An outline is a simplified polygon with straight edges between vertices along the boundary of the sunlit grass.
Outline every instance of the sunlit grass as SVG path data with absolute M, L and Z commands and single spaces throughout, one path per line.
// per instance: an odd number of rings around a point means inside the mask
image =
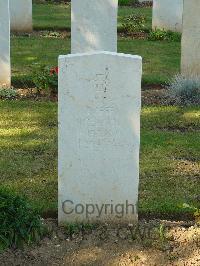
M 29 84 L 31 84 L 33 71 L 39 69 L 40 65 L 51 66 L 56 66 L 58 63 L 58 56 L 62 54 L 66 54 L 70 53 L 70 38 L 48 38 L 36 36 L 27 37 L 21 36 L 16 36 L 11 38 L 12 77 L 13 85 L 20 83 L 22 83 L 21 78 L 24 75 Z M 118 43 L 118 51 L 124 53 L 141 55 L 143 59 L 143 82 L 148 84 L 157 83 L 166 83 L 172 76 L 180 71 L 180 42 L 154 41 L 125 39 L 119 38 Z M 52 30 L 61 30 L 66 29 L 70 30 L 70 6 L 63 4 L 33 4 L 33 20 L 35 29 Z M 121 27 L 124 17 L 125 17 L 131 14 L 144 14 L 147 20 L 145 27 L 149 29 L 151 28 L 152 13 L 152 8 L 142 8 L 120 7 L 118 14 L 118 26 Z
M 57 30 L 70 30 L 71 24 L 71 9 L 70 5 L 62 4 L 33 4 L 33 21 L 34 29 L 41 30 L 47 29 L 52 30 L 52 29 Z M 146 17 L 146 22 L 145 27 L 147 28 L 151 28 L 152 18 L 152 8 L 139 8 L 123 7 L 119 7 L 118 14 L 118 27 L 122 27 L 121 26 L 124 20 L 124 18 L 132 14 L 136 15 L 141 14 Z
M 118 44 L 118 51 L 124 53 L 141 55 L 143 58 L 143 82 L 152 84 L 153 83 L 163 83 L 169 80 L 175 73 L 179 72 L 180 62 L 180 43 L 176 42 L 168 42 L 162 41 L 152 42 L 145 40 L 141 40 L 119 39 Z M 34 71 L 40 68 L 41 65 L 54 66 L 58 65 L 58 56 L 62 54 L 66 54 L 70 53 L 70 38 L 60 39 L 36 37 L 13 37 L 11 41 L 12 74 L 13 80 L 20 80 L 22 74 L 28 76 L 30 81 L 32 80 L 31 76 Z
M 199 149 L 200 137 L 200 108 L 196 107 L 181 108 L 172 106 L 164 107 L 144 107 L 142 111 L 142 117 L 140 171 L 140 200 L 139 207 L 140 213 L 169 214 L 169 213 L 178 214 L 184 212 L 182 206 L 185 202 L 198 205 L 194 197 L 200 193 L 200 174 L 199 163 L 200 153 Z M 50 102 L 36 102 L 30 101 L 0 101 L 0 180 L 1 186 L 5 186 L 21 194 L 25 194 L 39 212 L 57 211 L 57 104 Z M 70 53 L 70 38 L 49 38 L 34 36 L 12 36 L 11 41 L 12 76 L 13 82 L 21 81 L 23 76 L 31 82 L 33 72 L 43 65 L 56 66 L 59 55 Z M 143 83 L 164 83 L 180 70 L 180 42 L 137 40 L 118 38 L 118 51 L 129 54 L 137 54 L 143 56 Z M 33 15 L 34 29 L 57 30 L 70 30 L 70 7 L 64 4 L 54 5 L 37 5 L 33 4 Z M 141 13 L 147 17 L 146 28 L 151 29 L 151 8 L 119 8 L 118 27 L 121 27 L 124 16 Z
M 200 121 L 196 115 L 200 113 L 200 108 L 194 107 L 183 108 L 182 107 L 143 107 L 142 112 L 141 149 L 140 166 L 140 203 L 139 207 L 140 213 L 178 214 L 184 212 L 181 205 L 185 202 L 198 205 L 195 200 L 195 195 L 199 195 L 200 187 L 199 163 L 200 153 L 199 149 L 200 137 L 199 133 L 200 125 Z M 1 113 L 0 120 L 0 180 L 1 186 L 5 186 L 14 191 L 27 196 L 33 204 L 36 209 L 42 213 L 50 211 L 56 212 L 57 208 L 57 104 L 50 102 L 16 101 L 0 101 L 0 108 Z
M 200 112 L 197 108 L 193 107 L 189 107 L 186 109 L 174 106 L 163 106 L 162 109 L 159 107 L 144 107 L 143 110 L 143 118 L 142 122 L 144 128 L 150 128 L 155 129 L 157 128 L 170 131 L 181 131 L 185 130 L 189 132 L 194 130 L 196 129 L 200 129 Z M 172 116 L 173 114 L 173 118 L 172 120 Z

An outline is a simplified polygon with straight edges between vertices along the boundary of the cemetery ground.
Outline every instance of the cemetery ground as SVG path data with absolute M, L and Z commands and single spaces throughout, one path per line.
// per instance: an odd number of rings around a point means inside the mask
M 66 54 L 70 52 L 70 7 L 67 5 L 51 5 L 38 4 L 33 6 L 33 17 L 34 29 L 36 29 L 33 34 L 27 34 L 13 35 L 11 43 L 12 65 L 12 79 L 15 84 L 21 84 L 22 75 L 24 75 L 28 83 L 32 79 L 31 75 L 34 70 L 40 69 L 40 65 L 57 66 L 57 59 L 60 54 Z M 165 82 L 175 73 L 179 72 L 180 50 L 180 42 L 175 41 L 169 42 L 161 41 L 150 41 L 145 38 L 144 40 L 139 38 L 133 39 L 124 35 L 122 26 L 126 17 L 132 14 L 137 15 L 141 15 L 145 17 L 144 27 L 141 31 L 149 31 L 151 28 L 152 12 L 151 8 L 140 8 L 120 7 L 118 25 L 119 37 L 118 48 L 119 52 L 134 54 L 140 54 L 143 58 L 143 82 L 150 84 L 160 84 Z
M 199 149 L 200 137 L 200 106 L 191 106 L 187 107 L 164 105 L 164 85 L 175 73 L 179 72 L 180 58 L 180 41 L 150 41 L 144 36 L 124 36 L 122 29 L 123 17 L 141 12 L 146 16 L 145 29 L 151 29 L 151 8 L 119 8 L 119 37 L 118 46 L 119 52 L 142 55 L 144 69 L 142 99 L 143 104 L 141 118 L 141 145 L 140 168 L 139 211 L 140 221 L 139 226 L 141 230 L 149 226 L 156 230 L 156 240 L 138 231 L 134 238 L 129 227 L 119 231 L 117 226 L 111 229 L 106 225 L 95 228 L 89 226 L 81 229 L 75 226 L 70 229 L 58 228 L 56 224 L 57 210 L 57 101 L 29 93 L 28 97 L 23 97 L 12 100 L 0 100 L 0 107 L 1 112 L 0 121 L 0 176 L 1 186 L 21 195 L 25 195 L 32 205 L 43 218 L 49 218 L 45 222 L 53 232 L 41 242 L 39 246 L 27 247 L 23 250 L 8 250 L 0 255 L 0 261 L 5 265 L 113 265 L 119 263 L 123 265 L 185 265 L 199 265 L 199 259 L 200 235 L 199 228 L 194 222 L 194 216 L 195 208 L 200 209 L 200 170 L 199 163 L 200 153 Z M 13 34 L 11 40 L 12 78 L 13 86 L 17 88 L 26 87 L 25 93 L 32 84 L 32 72 L 40 70 L 41 65 L 46 65 L 52 67 L 57 66 L 57 57 L 61 54 L 66 54 L 70 52 L 70 10 L 68 5 L 47 5 L 34 5 L 33 9 L 34 21 L 34 32 L 30 34 Z M 180 221 L 184 222 L 170 222 L 165 220 Z M 82 235 L 82 229 L 87 232 Z
M 140 169 L 140 200 L 139 209 L 141 215 L 147 217 L 187 219 L 190 212 L 192 218 L 192 212 L 182 207 L 184 203 L 197 206 L 199 201 L 198 197 L 200 189 L 199 178 L 199 137 L 197 133 L 200 125 L 199 114 L 199 108 L 195 107 L 180 107 L 144 106 L 142 109 L 141 150 Z M 40 213 L 46 216 L 57 217 L 57 103 L 46 101 L 19 100 L 15 101 L 0 101 L 1 113 L 1 138 L 0 142 L 1 148 L 0 174 L 1 178 L 1 185 L 6 186 L 21 194 L 25 194 Z

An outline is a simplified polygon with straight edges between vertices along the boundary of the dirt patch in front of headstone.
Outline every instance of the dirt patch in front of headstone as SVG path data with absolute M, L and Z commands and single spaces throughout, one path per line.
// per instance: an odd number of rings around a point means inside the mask
M 142 92 L 142 104 L 145 105 L 160 105 L 167 104 L 168 98 L 166 93 L 166 89 L 161 88 L 159 87 L 150 89 L 146 89 L 146 86 L 144 91 L 143 89 Z
M 12 32 L 12 37 L 28 37 L 26 38 L 34 37 L 41 38 L 60 39 L 70 39 L 71 37 L 71 29 L 66 27 L 65 29 L 54 29 L 53 27 L 47 30 L 35 30 L 30 33 L 31 32 Z M 148 39 L 149 33 L 147 32 L 140 31 L 132 33 L 131 34 L 126 32 L 123 28 L 119 28 L 118 31 L 118 36 L 123 39 L 128 39 L 126 38 L 133 39 L 139 39 L 144 40 Z
M 38 246 L 27 247 L 22 250 L 15 250 L 11 249 L 6 251 L 0 255 L 1 266 L 14 265 L 106 265 L 156 265 L 160 266 L 165 265 L 177 266 L 188 265 L 200 265 L 200 227 L 193 224 L 193 222 L 188 223 L 184 222 L 154 221 L 147 222 L 143 220 L 139 222 L 139 226 L 130 225 L 122 227 L 118 225 L 113 226 L 105 225 L 99 225 L 94 228 L 87 229 L 83 228 L 77 232 L 70 232 L 65 228 L 58 228 L 56 220 L 46 220 L 46 224 L 52 228 L 51 234 L 40 242 Z
M 142 90 L 142 104 L 145 105 L 157 105 L 166 104 L 167 99 L 166 94 L 166 89 L 164 89 L 160 86 L 162 85 L 155 85 L 150 88 L 145 86 Z M 56 102 L 58 99 L 57 94 L 49 94 L 44 91 L 43 91 L 39 94 L 38 94 L 36 89 L 34 88 L 25 89 L 27 88 L 20 88 L 22 89 L 17 89 L 17 91 L 19 95 L 19 99 L 24 99 L 22 98 L 29 99 L 39 101 L 50 100 Z
M 60 39 L 71 38 L 71 36 L 70 29 L 61 30 L 53 29 L 54 28 L 47 30 L 34 30 L 33 32 L 29 33 L 13 32 L 12 35 L 13 37 L 17 36 L 30 38 L 29 37 L 52 38 L 55 39 Z

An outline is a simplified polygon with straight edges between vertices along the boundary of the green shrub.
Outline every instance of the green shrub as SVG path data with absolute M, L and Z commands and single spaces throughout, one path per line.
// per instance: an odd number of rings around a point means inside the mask
M 3 249 L 11 247 L 22 247 L 26 244 L 31 244 L 32 242 L 39 241 L 44 232 L 44 227 L 39 216 L 31 209 L 25 198 L 12 194 L 6 190 L 0 189 L 0 249 Z
M 18 76 L 13 76 L 12 79 L 12 85 L 16 88 L 27 88 L 25 89 L 33 88 L 35 86 L 32 79 L 32 75 L 20 75 Z
M 18 95 L 17 91 L 11 88 L 0 88 L 0 99 L 15 99 Z
M 38 91 L 39 92 L 42 90 L 48 90 L 52 93 L 57 93 L 58 89 L 58 69 L 56 66 L 55 68 L 45 67 L 43 66 L 33 74 L 32 79 L 34 84 Z
M 184 203 L 183 206 L 183 208 L 189 210 L 187 211 L 192 211 L 195 219 L 195 222 L 200 225 L 200 208 L 194 206 L 186 203 Z
M 181 34 L 177 32 L 168 31 L 157 29 L 155 30 L 150 31 L 148 38 L 148 40 L 153 41 L 158 41 L 156 40 L 162 41 L 160 40 L 171 41 L 180 41 L 181 39 Z
M 195 77 L 193 78 L 189 78 L 185 77 L 182 75 L 176 75 L 175 77 L 171 79 L 167 88 L 168 89 L 167 93 L 171 102 L 172 103 L 178 105 L 199 105 L 200 103 L 200 78 Z
M 139 14 L 135 15 L 133 14 L 124 18 L 124 24 L 123 22 L 122 27 L 123 31 L 129 35 L 132 35 L 137 32 L 143 32 L 145 27 L 146 17 L 143 15 Z

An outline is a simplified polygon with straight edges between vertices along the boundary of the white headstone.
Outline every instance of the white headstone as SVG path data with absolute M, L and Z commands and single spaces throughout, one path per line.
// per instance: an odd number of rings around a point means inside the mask
M 32 31 L 32 0 L 10 0 L 10 16 L 11 30 L 14 31 L 24 32 L 28 32 Z
M 153 3 L 153 13 L 152 28 L 154 29 L 169 30 L 177 32 L 182 32 L 182 24 L 183 4 L 183 0 L 154 0 Z
M 59 177 L 59 223 L 70 222 L 105 221 L 120 222 L 120 223 L 137 220 L 137 211 L 139 172 L 140 121 L 142 57 L 108 52 L 92 52 L 94 53 L 60 56 L 59 61 Z
M 72 11 L 71 37 L 71 53 L 82 53 L 94 51 L 108 51 L 117 52 L 117 20 L 118 0 L 80 0 L 72 0 L 71 13 Z
M 196 76 L 200 77 L 200 0 L 184 0 L 183 26 L 182 43 L 182 59 L 181 66 L 182 74 L 192 76 Z
M 153 0 L 139 0 L 140 3 L 147 2 L 153 2 Z
M 10 30 L 9 11 L 9 0 L 0 0 L 0 86 L 10 86 L 11 79 L 10 66 Z

